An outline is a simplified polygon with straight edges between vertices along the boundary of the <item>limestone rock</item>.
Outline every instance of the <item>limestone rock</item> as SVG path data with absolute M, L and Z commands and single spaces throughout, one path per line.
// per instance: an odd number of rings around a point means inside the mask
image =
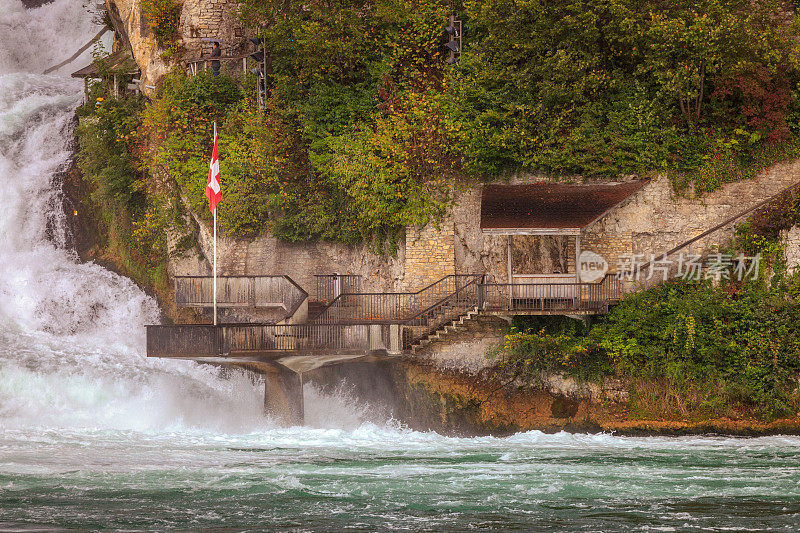
M 162 60 L 161 55 L 163 51 L 158 47 L 149 23 L 141 10 L 140 0 L 106 0 L 106 6 L 115 30 L 116 37 L 121 45 L 131 50 L 134 59 L 142 72 L 141 87 L 144 94 L 151 98 L 161 79 L 169 72 L 171 66 Z

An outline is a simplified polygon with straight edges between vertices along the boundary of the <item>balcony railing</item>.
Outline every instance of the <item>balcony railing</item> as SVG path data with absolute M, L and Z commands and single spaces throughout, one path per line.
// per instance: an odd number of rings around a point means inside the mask
M 288 276 L 217 276 L 217 307 L 224 308 L 249 307 L 254 308 L 279 308 L 284 310 L 287 317 L 292 316 L 309 295 Z M 208 308 L 213 306 L 213 276 L 175 276 L 174 281 L 176 304 L 180 307 L 193 307 Z
M 609 304 L 617 302 L 621 297 L 621 282 L 616 276 L 608 275 L 599 283 L 574 282 L 514 284 L 483 284 L 483 308 L 488 311 L 556 313 L 583 312 L 602 314 L 607 312 Z
M 345 354 L 400 353 L 402 346 L 400 325 L 361 324 L 335 325 L 314 324 L 280 325 L 268 324 L 227 324 L 218 326 L 208 325 L 147 325 L 147 354 L 151 357 L 202 358 L 206 357 L 283 356 L 291 353 L 316 355 Z
M 341 294 L 332 301 L 314 321 L 318 323 L 328 323 L 369 322 L 377 323 L 402 322 L 422 312 L 443 299 L 457 292 L 462 287 L 479 281 L 483 277 L 479 275 L 449 275 L 434 283 L 415 292 L 375 293 L 347 293 Z
M 601 314 L 607 312 L 609 304 L 621 298 L 621 283 L 615 276 L 606 276 L 600 283 L 550 283 L 486 284 L 482 275 L 451 275 L 414 293 L 371 293 L 341 294 L 326 310 L 321 319 L 313 323 L 284 325 L 258 324 L 147 326 L 147 356 L 196 358 L 213 357 L 260 357 L 279 357 L 294 354 L 306 355 L 397 353 L 410 349 L 415 342 L 473 310 L 510 314 L 569 314 L 574 313 Z M 301 291 L 287 276 L 252 276 L 219 278 L 233 281 L 225 295 L 232 302 L 258 302 L 256 285 L 248 285 L 242 280 L 251 279 L 256 283 L 261 278 L 284 278 Z M 181 277 L 185 301 L 199 300 L 205 307 L 208 293 L 204 285 L 209 277 Z M 186 294 L 187 287 L 200 292 L 196 295 Z M 278 298 L 268 296 L 264 302 Z

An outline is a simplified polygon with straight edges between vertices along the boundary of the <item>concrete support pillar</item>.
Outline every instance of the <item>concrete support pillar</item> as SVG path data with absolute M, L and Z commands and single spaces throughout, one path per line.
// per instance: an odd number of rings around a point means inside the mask
M 293 372 L 279 365 L 273 365 L 265 374 L 264 408 L 266 413 L 284 425 L 302 425 L 304 420 L 303 380 L 302 374 Z
M 370 352 L 373 352 L 387 349 L 383 341 L 382 335 L 383 331 L 383 326 L 379 324 L 370 324 L 368 331 L 368 338 L 369 348 Z
M 389 325 L 389 342 L 388 355 L 396 355 L 402 353 L 402 332 L 403 330 L 400 325 L 396 324 Z

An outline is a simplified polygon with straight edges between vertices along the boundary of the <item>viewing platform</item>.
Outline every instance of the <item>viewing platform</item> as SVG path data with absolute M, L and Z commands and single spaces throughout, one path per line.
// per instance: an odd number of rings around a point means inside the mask
M 594 315 L 607 313 L 609 306 L 620 300 L 621 282 L 611 275 L 596 283 L 566 282 L 519 283 L 509 284 L 484 283 L 483 275 L 450 275 L 416 292 L 372 293 L 339 293 L 311 320 L 291 323 L 295 313 L 308 303 L 308 294 L 287 276 L 246 276 L 218 278 L 219 307 L 271 307 L 287 311 L 280 323 L 228 323 L 215 326 L 204 324 L 147 326 L 147 355 L 151 357 L 184 358 L 210 362 L 269 362 L 292 356 L 357 356 L 378 355 L 393 356 L 413 353 L 414 346 L 427 337 L 470 314 L 487 314 L 510 317 L 517 315 Z M 183 306 L 207 308 L 211 306 L 210 298 L 212 278 L 197 276 L 180 276 L 175 279 L 176 304 Z

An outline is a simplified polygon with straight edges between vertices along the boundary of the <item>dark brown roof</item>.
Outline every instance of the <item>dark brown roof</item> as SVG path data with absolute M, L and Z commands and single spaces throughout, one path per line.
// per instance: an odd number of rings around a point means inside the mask
M 118 50 L 105 58 L 110 69 L 114 69 L 121 68 L 130 57 L 130 54 L 125 50 Z M 94 62 L 72 73 L 70 77 L 81 78 L 96 78 L 100 77 L 97 65 Z
M 570 185 L 544 182 L 524 185 L 486 185 L 483 189 L 481 205 L 481 230 L 500 234 L 505 230 L 538 230 L 538 232 L 571 230 L 578 232 L 593 222 L 647 184 L 650 180 L 640 180 L 614 184 Z

